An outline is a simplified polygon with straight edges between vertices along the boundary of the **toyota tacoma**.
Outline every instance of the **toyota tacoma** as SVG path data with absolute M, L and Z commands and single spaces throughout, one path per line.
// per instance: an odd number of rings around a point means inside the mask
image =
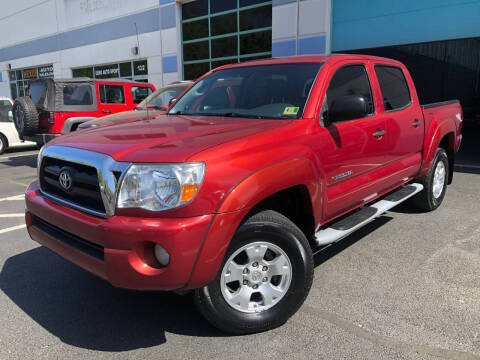
M 390 59 L 356 55 L 329 55 L 266 59 L 220 67 L 204 75 L 169 108 L 167 113 L 110 126 L 86 129 L 54 139 L 41 150 L 38 157 L 38 178 L 26 191 L 26 223 L 31 238 L 73 263 L 117 287 L 138 290 L 191 292 L 199 311 L 215 326 L 230 333 L 241 334 L 264 331 L 285 323 L 302 305 L 311 287 L 314 273 L 313 253 L 323 246 L 340 240 L 405 200 L 425 211 L 435 210 L 442 203 L 447 187 L 452 181 L 455 155 L 460 146 L 463 115 L 458 100 L 421 106 L 411 77 L 403 64 Z

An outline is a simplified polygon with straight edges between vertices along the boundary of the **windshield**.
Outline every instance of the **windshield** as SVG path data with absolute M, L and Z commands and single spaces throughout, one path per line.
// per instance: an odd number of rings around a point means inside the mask
M 185 90 L 190 84 L 183 84 L 185 85 L 174 86 L 160 89 L 151 94 L 142 101 L 137 107 L 137 109 L 143 109 L 147 107 L 153 107 L 160 110 L 166 110 L 169 105 L 171 100 L 175 98 Z
M 228 68 L 214 72 L 197 83 L 170 109 L 169 114 L 187 114 L 192 115 L 282 119 L 287 118 L 298 118 L 302 115 L 311 87 L 322 64 L 318 63 L 295 63 L 291 64 L 283 64 L 250 66 L 235 68 Z

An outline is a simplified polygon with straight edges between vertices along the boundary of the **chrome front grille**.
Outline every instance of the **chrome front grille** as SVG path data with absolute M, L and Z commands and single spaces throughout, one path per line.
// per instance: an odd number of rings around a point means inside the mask
M 62 204 L 93 215 L 103 217 L 114 216 L 118 186 L 120 179 L 131 163 L 114 161 L 110 156 L 85 150 L 55 145 L 44 148 L 39 157 L 39 177 L 41 190 L 44 195 L 54 201 Z M 63 180 L 68 179 L 68 181 L 60 181 L 63 173 Z M 64 184 L 71 185 L 70 188 Z

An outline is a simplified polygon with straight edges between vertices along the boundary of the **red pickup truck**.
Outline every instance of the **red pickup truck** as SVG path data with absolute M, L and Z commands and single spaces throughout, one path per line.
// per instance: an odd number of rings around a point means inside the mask
M 313 253 L 321 246 L 338 241 L 407 199 L 420 208 L 429 211 L 439 207 L 452 180 L 455 154 L 461 144 L 462 110 L 457 101 L 420 106 L 412 80 L 405 66 L 396 61 L 376 57 L 352 55 L 331 55 L 269 59 L 220 67 L 204 75 L 169 108 L 167 114 L 106 127 L 81 130 L 53 140 L 41 150 L 38 159 L 39 180 L 31 184 L 26 193 L 26 221 L 30 237 L 59 255 L 117 287 L 140 290 L 193 290 L 195 302 L 202 314 L 219 329 L 238 334 L 262 331 L 281 325 L 300 308 L 310 289 L 314 271 Z

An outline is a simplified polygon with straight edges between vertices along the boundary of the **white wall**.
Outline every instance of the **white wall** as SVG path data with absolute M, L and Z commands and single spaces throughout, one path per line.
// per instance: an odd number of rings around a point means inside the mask
M 56 0 L 58 12 L 59 31 L 64 31 L 109 20 L 134 13 L 157 7 L 159 4 L 158 0 L 70 0 Z

